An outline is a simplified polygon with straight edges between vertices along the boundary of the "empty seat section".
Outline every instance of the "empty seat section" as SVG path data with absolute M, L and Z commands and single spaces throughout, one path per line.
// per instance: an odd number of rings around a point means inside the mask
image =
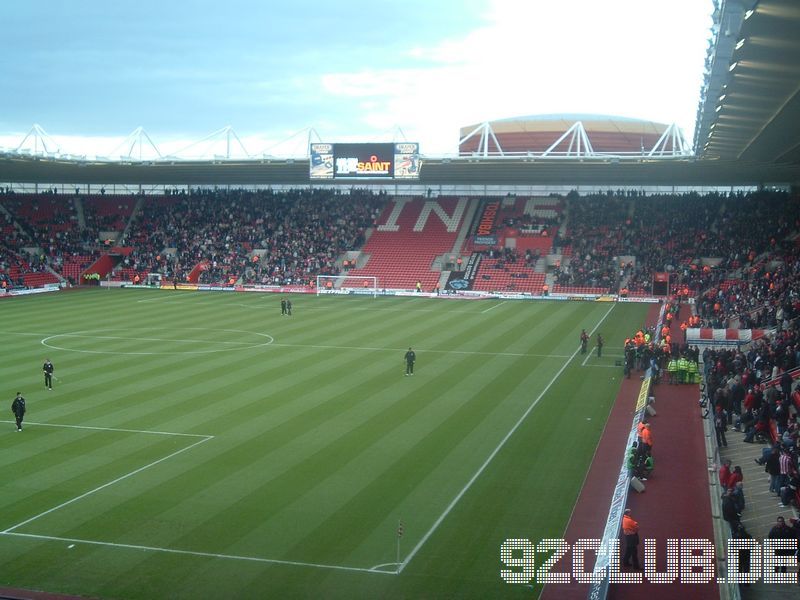
M 441 218 L 433 210 L 421 224 L 421 230 L 415 231 L 426 201 L 419 197 L 405 203 L 395 222 L 397 226 L 395 231 L 381 230 L 381 225 L 386 226 L 396 208 L 395 202 L 390 202 L 377 221 L 378 225 L 361 251 L 369 257 L 364 267 L 350 271 L 351 275 L 376 276 L 379 288 L 414 289 L 418 281 L 425 292 L 433 290 L 439 281 L 440 272 L 431 270 L 436 257 L 452 251 L 461 221 L 460 217 L 451 232 Z M 440 198 L 426 202 L 436 202 L 447 215 L 454 215 L 459 208 L 459 200 L 455 198 Z

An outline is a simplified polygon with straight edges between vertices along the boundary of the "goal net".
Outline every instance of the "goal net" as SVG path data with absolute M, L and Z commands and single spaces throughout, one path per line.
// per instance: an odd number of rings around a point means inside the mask
M 360 276 L 343 274 L 334 276 L 328 275 L 318 275 L 316 279 L 316 295 L 331 294 L 359 294 L 370 295 L 376 298 L 378 290 L 378 282 L 377 277 L 371 276 Z

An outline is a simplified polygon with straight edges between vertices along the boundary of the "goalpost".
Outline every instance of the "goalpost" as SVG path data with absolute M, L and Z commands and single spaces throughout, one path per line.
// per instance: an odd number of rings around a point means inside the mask
M 370 295 L 377 298 L 378 286 L 378 281 L 377 277 L 342 274 L 337 276 L 327 275 L 318 275 L 316 278 L 316 295 L 331 294 L 357 294 Z

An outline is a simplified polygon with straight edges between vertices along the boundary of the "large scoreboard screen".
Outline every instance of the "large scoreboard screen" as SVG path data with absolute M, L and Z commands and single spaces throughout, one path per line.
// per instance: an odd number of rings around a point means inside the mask
M 312 143 L 310 149 L 310 179 L 316 179 L 418 179 L 420 168 L 419 143 L 402 142 L 400 143 Z

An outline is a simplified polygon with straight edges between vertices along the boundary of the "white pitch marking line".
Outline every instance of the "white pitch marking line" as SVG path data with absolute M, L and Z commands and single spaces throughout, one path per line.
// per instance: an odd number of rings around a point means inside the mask
M 168 300 L 175 300 L 176 298 L 180 298 L 185 300 L 188 297 L 197 297 L 204 296 L 204 293 L 197 292 L 188 294 L 184 290 L 182 293 L 173 295 L 172 294 L 155 298 L 145 299 L 136 301 L 139 303 L 158 302 Z
M 519 353 L 449 350 L 421 350 L 422 352 L 431 353 L 472 355 L 523 357 L 565 359 L 571 355 L 538 354 L 532 353 Z M 331 345 L 294 344 L 272 342 L 269 346 L 321 349 L 353 350 L 360 351 L 380 351 L 403 352 L 408 348 L 362 347 Z M 105 337 L 83 334 L 44 334 L 4 332 L 0 331 L 0 334 L 25 335 L 42 336 L 45 340 L 54 337 L 81 337 L 101 339 L 140 340 L 144 338 Z M 253 343 L 241 342 L 222 342 L 208 339 L 208 343 L 222 344 L 251 345 Z M 68 349 L 70 351 L 88 353 L 111 354 L 115 352 L 107 351 L 93 351 Z M 166 341 L 189 342 L 190 340 L 168 340 L 158 339 L 153 341 Z M 130 354 L 163 354 L 156 352 L 139 352 Z M 267 335 L 257 332 L 244 332 L 259 335 Z M 261 344 L 253 347 L 266 347 L 267 344 Z M 472 311 L 463 311 L 473 313 Z M 197 340 L 190 341 L 197 342 Z
M 148 434 L 170 436 L 195 437 L 211 439 L 215 436 L 210 435 L 148 430 L 142 430 L 118 428 L 102 427 L 62 424 L 25 421 L 26 425 L 34 425 L 41 426 L 91 430 L 130 433 Z M 15 421 L 5 420 L 0 420 L 0 423 L 15 423 Z
M 393 561 L 389 563 L 385 563 L 373 566 L 369 570 L 373 572 L 381 572 L 389 574 L 397 574 L 397 571 L 384 571 L 380 568 L 390 566 L 397 566 L 401 564 Z
M 174 549 L 142 545 L 106 542 L 73 538 L 4 531 L 0 534 L 14 536 L 45 540 L 70 542 L 109 547 L 151 551 L 194 556 L 255 562 L 262 563 L 296 566 L 369 573 L 378 573 L 386 575 L 396 575 L 397 573 L 390 571 L 372 570 L 367 568 L 333 565 L 296 561 L 216 553 Z
M 608 425 L 611 413 L 611 409 L 610 409 L 608 413 L 596 446 L 593 453 L 592 458 L 586 471 L 578 494 L 571 510 L 570 515 L 566 523 L 561 539 L 566 539 L 566 536 L 568 529 L 576 510 L 578 502 L 581 496 L 589 475 L 593 463 L 597 454 L 599 447 Z M 591 332 L 592 335 L 596 331 L 600 324 L 599 322 Z M 543 586 L 540 591 L 539 597 L 540 599 L 544 586 Z
M 106 488 L 114 484 L 124 480 L 145 470 L 193 448 L 198 445 L 214 438 L 212 437 L 204 437 L 204 438 L 188 446 L 130 472 L 102 485 L 40 513 L 15 525 L 4 530 L 0 533 L 9 533 L 18 528 L 69 505 Z
M 52 334 L 42 333 L 20 332 L 0 331 L 0 334 L 7 335 L 33 336 L 40 337 L 46 337 Z
M 204 329 L 208 331 L 220 331 L 228 333 L 253 334 L 269 340 L 259 344 L 243 342 L 218 342 L 210 339 L 206 343 L 232 344 L 239 347 L 230 350 L 226 349 L 218 349 L 193 351 L 189 350 L 177 352 L 137 352 L 102 350 L 84 350 L 62 347 L 47 343 L 51 340 L 60 337 L 86 337 L 92 339 L 110 339 L 126 341 L 132 340 L 161 342 L 168 341 L 191 343 L 190 342 L 202 343 L 204 340 L 170 340 L 162 338 L 151 339 L 147 338 L 132 338 L 121 336 L 99 336 L 92 333 L 85 333 L 81 332 L 54 334 L 44 338 L 39 342 L 45 346 L 54 349 L 80 353 L 122 355 L 165 355 L 188 354 L 206 354 L 233 351 L 239 349 L 249 349 L 262 347 L 273 343 L 274 339 L 271 335 L 257 332 L 228 329 Z M 100 330 L 102 331 L 124 331 L 129 330 L 124 328 Z M 204 330 L 203 328 L 176 328 L 186 330 Z
M 408 312 L 408 307 L 376 307 L 355 306 L 346 308 L 348 312 L 362 311 L 367 312 Z M 265 310 L 265 307 L 269 308 L 270 305 L 263 303 L 258 304 L 254 303 L 250 304 L 239 303 L 235 303 L 230 305 L 250 309 Z M 305 304 L 300 307 L 303 312 L 324 311 L 330 311 L 330 307 L 305 305 Z M 414 313 L 423 312 L 444 314 L 442 310 L 414 307 Z M 447 315 L 456 313 L 477 315 L 475 310 L 465 310 L 451 309 L 446 312 Z
M 209 343 L 218 344 L 241 345 L 253 345 L 253 342 L 222 341 L 216 340 L 194 340 L 176 339 L 154 338 L 146 338 L 115 336 L 103 336 L 84 334 L 78 334 L 67 333 L 63 334 L 56 334 L 43 338 L 48 341 L 53 338 L 85 338 L 103 340 L 134 341 L 166 342 L 185 343 Z
M 418 349 L 418 352 L 429 353 L 475 355 L 498 356 L 527 357 L 552 358 L 570 358 L 570 355 L 535 354 L 531 353 L 518 353 L 496 352 L 474 351 L 442 350 Z M 326 349 L 337 349 L 367 351 L 380 351 L 403 352 L 408 348 L 368 347 L 362 347 L 327 345 L 295 344 L 277 342 L 269 345 L 274 346 L 303 348 Z
M 581 349 L 577 348 L 527 409 L 490 454 L 484 462 L 437 519 L 412 550 L 400 564 L 397 570 L 399 574 L 413 558 L 470 488 L 506 443 L 544 396 L 578 353 Z M 593 331 L 599 327 L 612 311 L 615 305 L 612 305 L 595 327 Z
M 503 301 L 490 307 L 480 312 L 483 314 L 487 313 L 492 310 L 507 303 L 507 301 Z

